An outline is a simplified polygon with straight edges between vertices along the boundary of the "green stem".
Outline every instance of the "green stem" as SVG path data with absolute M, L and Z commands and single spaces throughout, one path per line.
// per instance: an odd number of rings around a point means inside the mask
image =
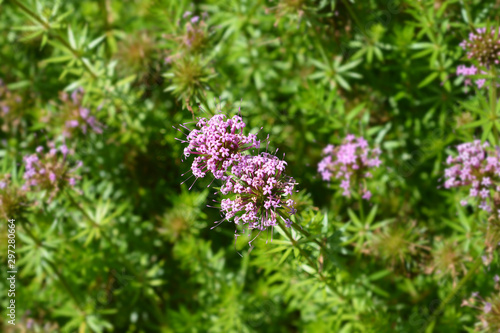
M 280 226 L 290 240 L 294 246 L 298 248 L 301 253 L 306 259 L 311 267 L 315 269 L 320 274 L 317 268 L 317 266 L 309 257 L 302 248 L 297 242 L 293 237 L 286 227 L 284 226 L 283 226 L 282 222 L 278 221 L 279 226 Z
M 322 250 L 326 251 L 326 250 L 321 242 L 314 238 L 311 238 L 311 234 L 306 230 L 305 230 L 295 223 L 293 223 L 292 226 L 294 229 L 303 235 L 307 238 L 312 240 L 313 241 L 318 245 L 319 245 Z
M 58 268 L 51 260 L 47 259 L 46 260 L 46 261 L 54 272 L 58 277 L 61 283 L 73 300 L 75 304 L 82 313 L 83 314 L 84 314 L 84 310 L 82 309 L 80 305 L 81 303 L 69 286 L 69 284 L 63 275 L 59 272 Z
M 196 96 L 200 102 L 200 104 L 204 107 L 204 111 L 211 115 L 213 115 L 204 96 L 200 93 Z
M 469 6 L 467 2 L 469 0 L 462 0 L 462 3 L 464 7 L 466 15 L 468 21 L 469 27 L 472 30 L 470 31 L 475 31 L 475 29 L 473 23 L 472 17 Z
M 316 41 L 317 48 L 318 48 L 320 52 L 324 62 L 327 63 L 330 68 L 332 68 L 332 65 L 323 46 L 323 44 L 320 36 L 317 32 L 315 28 L 316 25 L 311 22 L 311 26 L 310 28 L 312 31 Z
M 296 247 L 309 264 L 316 272 L 322 281 L 329 286 L 332 291 L 333 292 L 342 300 L 344 299 L 343 298 L 337 290 L 330 282 L 327 277 L 324 276 L 317 266 L 311 259 L 305 251 L 292 236 L 287 227 L 285 227 L 281 221 L 277 221 L 277 222 L 280 227 L 285 233 L 291 242 L 294 247 Z
M 352 17 L 360 29 L 362 29 L 362 25 L 361 22 L 351 7 L 348 1 L 349 0 L 342 0 L 342 1 Z
M 360 216 L 361 222 L 365 223 L 365 220 L 363 206 L 363 200 L 361 196 L 359 196 L 358 200 Z
M 106 48 L 107 56 L 110 58 L 114 50 L 111 49 L 111 44 L 110 39 L 113 38 L 112 35 L 111 29 L 112 19 L 112 15 L 111 17 L 112 10 L 110 0 L 99 0 L 99 6 L 101 10 L 104 24 L 104 28 L 106 35 L 106 36 L 108 43 Z
M 125 256 L 121 252 L 118 247 L 111 239 L 106 233 L 102 232 L 101 234 L 103 238 L 107 241 L 114 250 L 116 254 L 122 262 L 127 270 L 133 274 L 136 279 L 142 283 L 144 281 L 144 277 L 138 273 L 135 269 L 132 264 L 129 263 Z M 73 205 L 76 208 L 83 214 L 93 227 L 101 229 L 99 224 L 94 221 L 83 208 L 79 205 L 68 191 L 64 191 L 69 200 Z M 164 317 L 160 309 L 154 296 L 145 293 L 146 297 L 150 298 L 152 307 L 155 314 L 160 323 L 164 324 Z M 158 298 L 161 299 L 160 295 L 158 295 L 155 289 L 151 288 L 157 295 Z
M 444 310 L 450 301 L 454 298 L 457 293 L 474 274 L 477 268 L 482 264 L 482 260 L 481 256 L 478 256 L 473 263 L 472 266 L 464 277 L 460 281 L 458 284 L 450 293 L 440 305 L 437 310 L 433 312 L 430 318 L 426 327 L 429 327 L 437 318 Z
M 494 135 L 495 143 L 498 143 L 499 139 L 498 131 L 496 126 L 497 118 L 497 102 L 498 104 L 497 97 L 497 86 L 496 69 L 493 65 L 492 70 L 492 78 L 490 88 L 490 101 L 491 121 L 493 122 L 493 126 L 492 128 Z
M 83 66 L 91 75 L 96 80 L 97 76 L 91 69 L 82 59 L 78 51 L 72 48 L 70 44 L 63 38 L 60 35 L 52 33 L 51 35 L 60 42 L 72 53 L 74 57 L 78 59 Z M 49 34 L 51 31 L 51 27 L 49 23 L 44 20 L 39 16 L 27 7 L 21 2 L 17 0 L 10 0 L 11 2 L 42 25 Z
M 84 316 L 84 311 L 80 304 L 83 304 L 74 293 L 70 287 L 69 284 L 63 275 L 59 271 L 56 264 L 55 264 L 49 259 L 45 257 L 45 260 L 51 268 L 56 275 L 66 291 L 70 296 L 79 310 Z M 28 235 L 39 247 L 44 247 L 43 242 L 37 237 L 33 234 L 27 224 L 21 219 L 21 224 Z

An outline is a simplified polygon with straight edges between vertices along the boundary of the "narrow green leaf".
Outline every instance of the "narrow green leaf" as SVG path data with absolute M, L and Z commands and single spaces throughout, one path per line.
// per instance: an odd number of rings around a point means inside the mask
M 437 72 L 433 72 L 424 79 L 418 86 L 418 88 L 422 88 L 429 84 L 438 77 L 439 73 Z
M 374 205 L 370 211 L 370 212 L 366 220 L 366 222 L 368 225 L 372 223 L 373 222 L 377 212 L 378 206 L 379 205 Z
M 77 49 L 77 45 L 76 44 L 74 35 L 72 30 L 70 26 L 68 26 L 68 39 L 71 47 L 76 50 Z
M 354 222 L 358 227 L 362 227 L 362 222 L 360 220 L 353 211 L 349 208 L 348 210 L 348 214 L 352 222 Z

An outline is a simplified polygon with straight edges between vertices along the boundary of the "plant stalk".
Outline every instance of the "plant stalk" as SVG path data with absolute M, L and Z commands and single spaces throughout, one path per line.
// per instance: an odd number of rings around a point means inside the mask
M 293 237 L 290 232 L 289 232 L 287 227 L 285 227 L 281 221 L 277 220 L 277 222 L 280 227 L 285 233 L 291 242 L 293 246 L 297 248 L 302 255 L 306 259 L 309 264 L 316 272 L 322 281 L 329 286 L 333 293 L 334 292 L 341 300 L 345 300 L 344 299 L 341 294 L 337 291 L 337 288 L 332 285 L 329 281 L 327 277 L 325 277 L 322 273 L 307 254 L 305 251 L 297 242 Z
M 117 255 L 125 266 L 125 268 L 133 274 L 135 278 L 141 282 L 144 282 L 144 277 L 138 273 L 133 266 L 125 257 L 120 251 L 118 247 L 105 232 L 100 233 L 104 239 L 109 243 L 114 250 Z M 65 193 L 72 205 L 80 211 L 86 218 L 90 222 L 92 226 L 100 229 L 101 226 L 93 220 L 83 208 L 79 205 L 68 191 L 65 191 Z M 145 296 L 151 300 L 151 304 L 155 315 L 161 324 L 165 323 L 164 322 L 164 317 L 156 301 L 158 301 L 151 295 L 145 293 Z M 157 295 L 160 300 L 161 296 L 157 294 L 156 289 L 151 288 Z
M 453 289 L 439 306 L 437 310 L 433 312 L 425 327 L 425 328 L 422 332 L 430 326 L 444 310 L 448 304 L 455 296 L 458 292 L 474 274 L 477 269 L 482 263 L 482 259 L 480 255 L 474 260 L 472 266 L 464 277 L 460 281 L 457 286 Z

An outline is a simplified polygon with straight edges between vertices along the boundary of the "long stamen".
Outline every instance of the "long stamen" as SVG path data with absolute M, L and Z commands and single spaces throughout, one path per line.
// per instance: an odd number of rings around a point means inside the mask
M 215 178 L 214 177 L 208 186 L 207 184 L 207 188 L 209 188 L 212 184 L 214 182 Z
M 183 184 L 192 177 L 195 175 L 192 175 L 180 183 L 182 185 Z
M 174 126 L 172 126 L 173 128 L 180 132 L 187 137 L 189 135 L 185 133 L 181 130 L 182 129 L 177 128 Z
M 196 177 L 196 179 L 195 180 L 189 188 L 189 190 L 191 190 L 195 183 L 198 179 L 200 177 Z
M 211 226 L 211 230 L 217 227 L 221 224 L 222 224 L 225 219 L 225 218 L 219 221 L 214 222 L 217 223 L 218 223 L 218 224 L 212 227 Z
M 189 174 L 187 173 L 192 172 L 192 171 L 190 168 L 188 171 L 180 175 L 182 176 L 180 177 L 184 177 L 184 175 Z M 182 184 L 185 182 L 180 183 Z
M 261 234 L 262 230 L 259 230 L 259 232 L 251 241 L 250 240 L 248 244 L 252 247 L 253 247 L 251 243 Z

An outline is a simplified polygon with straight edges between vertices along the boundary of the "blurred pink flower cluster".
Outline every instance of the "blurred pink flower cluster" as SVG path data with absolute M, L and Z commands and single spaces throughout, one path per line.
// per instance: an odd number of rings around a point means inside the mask
M 342 195 L 349 197 L 351 196 L 351 192 L 356 185 L 361 185 L 364 179 L 372 177 L 371 169 L 381 166 L 381 161 L 379 158 L 381 151 L 377 148 L 371 149 L 364 138 L 348 134 L 340 146 L 336 147 L 330 144 L 324 148 L 323 153 L 325 156 L 318 165 L 318 171 L 321 175 L 324 181 L 329 181 L 333 180 L 340 181 L 340 186 L 343 190 Z M 369 200 L 372 195 L 365 185 L 363 185 L 360 193 L 363 199 Z

